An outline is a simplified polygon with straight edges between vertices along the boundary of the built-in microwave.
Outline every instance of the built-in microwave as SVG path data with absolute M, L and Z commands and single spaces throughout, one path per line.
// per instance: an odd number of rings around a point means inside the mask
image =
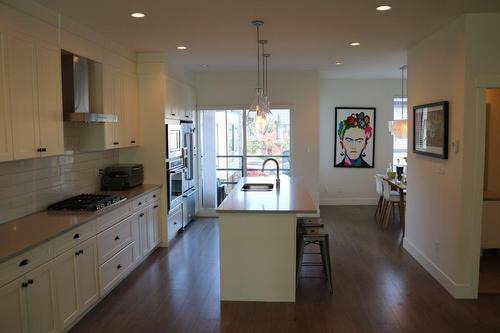
M 182 128 L 179 122 L 172 121 L 168 120 L 165 125 L 166 131 L 166 158 L 171 159 L 178 158 L 182 156 L 183 149 L 182 136 Z

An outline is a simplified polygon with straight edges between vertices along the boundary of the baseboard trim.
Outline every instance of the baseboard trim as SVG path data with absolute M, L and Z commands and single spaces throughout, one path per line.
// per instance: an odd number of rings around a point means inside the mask
M 460 299 L 473 299 L 477 298 L 477 294 L 475 295 L 472 294 L 472 289 L 470 284 L 463 284 L 457 283 L 444 272 L 429 258 L 418 249 L 411 241 L 404 237 L 403 242 L 403 248 L 408 251 L 411 256 L 429 273 L 455 298 Z
M 322 198 L 320 201 L 320 205 L 330 206 L 349 205 L 377 205 L 379 199 L 377 198 Z

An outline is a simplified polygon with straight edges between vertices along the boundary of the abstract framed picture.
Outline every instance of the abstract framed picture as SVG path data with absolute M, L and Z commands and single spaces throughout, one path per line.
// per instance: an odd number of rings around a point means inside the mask
M 415 106 L 413 108 L 413 153 L 444 159 L 448 158 L 448 101 L 442 101 L 440 102 Z
M 370 107 L 335 107 L 335 128 L 334 151 L 334 167 L 339 168 L 373 168 L 375 159 L 375 130 L 376 108 Z

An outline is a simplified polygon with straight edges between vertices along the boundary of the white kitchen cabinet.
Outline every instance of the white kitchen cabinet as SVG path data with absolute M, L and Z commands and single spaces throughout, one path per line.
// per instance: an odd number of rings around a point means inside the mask
M 82 313 L 95 303 L 99 296 L 99 292 L 97 274 L 97 260 L 96 239 L 94 237 L 58 256 L 54 261 L 53 268 L 55 291 L 55 298 L 56 310 L 58 321 L 58 328 L 63 329 L 67 327 Z
M 134 214 L 131 218 L 132 235 L 132 239 L 134 244 L 133 254 L 134 252 L 134 262 L 138 262 L 142 257 L 143 255 L 141 249 L 140 224 L 139 226 L 139 223 L 138 214 Z
M 173 240 L 182 227 L 183 213 L 183 204 L 181 204 L 169 210 L 167 219 L 168 223 L 168 238 L 169 242 Z
M 190 86 L 180 82 L 168 78 L 167 91 L 167 99 L 166 104 L 165 118 L 191 121 L 194 120 L 194 114 L 193 112 L 196 108 L 196 96 L 194 88 Z
M 0 332 L 20 333 L 26 331 L 26 306 L 23 283 L 25 282 L 24 276 L 23 276 L 0 288 Z
M 6 31 L 3 31 L 0 27 L 0 162 L 14 159 L 13 158 L 12 149 L 12 137 L 10 116 L 8 109 L 9 102 L 8 101 L 6 57 L 7 57 L 6 50 Z
M 8 72 L 9 108 L 11 118 L 13 138 L 13 155 L 14 159 L 19 159 L 34 158 L 40 156 L 40 139 L 39 122 L 37 101 L 36 56 L 36 44 L 34 39 L 24 34 L 9 30 L 7 38 L 7 52 L 8 56 L 7 63 Z
M 5 52 L 6 56 L 7 79 L 3 81 L 8 89 L 8 103 L 6 107 L 8 111 L 11 125 L 12 147 L 12 159 L 22 159 L 63 154 L 64 148 L 61 90 L 60 51 L 57 47 L 44 42 L 36 40 L 30 36 L 17 31 L 9 30 L 7 34 Z M 6 130 L 2 129 L 0 134 Z M 1 138 L 0 145 L 3 145 Z
M 47 156 L 62 155 L 64 152 L 64 143 L 63 124 L 61 74 L 61 60 L 60 49 L 55 46 L 48 45 L 47 43 L 38 43 L 37 50 L 37 60 L 38 114 L 40 133 L 40 138 L 41 156 Z
M 54 285 L 52 277 L 52 262 L 49 262 L 30 272 L 25 275 L 25 280 L 27 284 L 24 291 L 26 300 L 27 331 L 31 333 L 37 332 L 44 333 L 56 332 L 56 321 L 54 301 Z
M 139 126 L 138 93 L 138 79 L 136 75 L 128 73 L 123 73 L 122 78 L 123 89 L 122 110 L 120 125 L 120 145 L 123 147 L 131 147 L 139 145 Z
M 148 226 L 149 226 L 147 214 L 146 210 L 145 210 L 138 212 L 138 220 L 140 232 L 140 236 L 141 254 L 143 256 L 149 251 L 150 247 Z
M 159 202 L 156 202 L 148 207 L 147 218 L 148 216 L 148 234 L 149 250 L 153 249 L 159 242 L 159 223 L 160 215 Z

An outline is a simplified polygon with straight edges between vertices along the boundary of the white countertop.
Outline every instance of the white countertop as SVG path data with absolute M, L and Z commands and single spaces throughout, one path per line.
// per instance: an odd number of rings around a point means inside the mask
M 301 213 L 308 214 L 317 212 L 316 208 L 308 192 L 298 179 L 284 175 L 280 175 L 281 184 L 279 192 L 274 186 L 273 191 L 240 191 L 245 183 L 270 183 L 275 184 L 276 177 L 242 177 L 238 183 L 216 210 L 219 213 L 292 213 L 296 214 Z

